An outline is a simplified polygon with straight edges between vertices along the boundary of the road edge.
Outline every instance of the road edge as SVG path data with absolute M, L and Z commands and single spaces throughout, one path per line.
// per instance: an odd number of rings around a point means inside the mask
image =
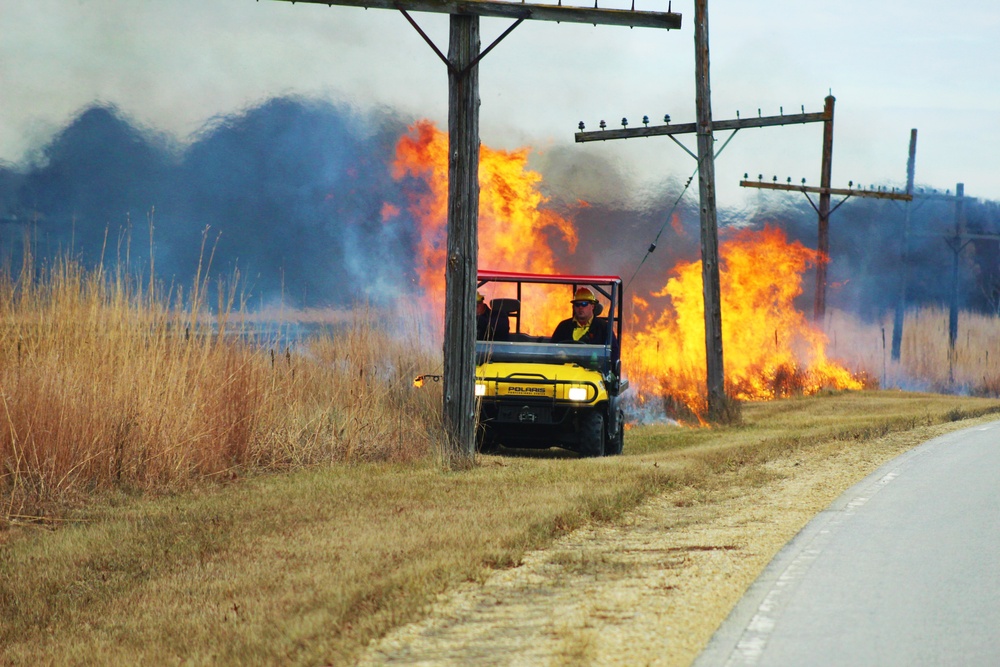
M 813 562 L 838 528 L 852 516 L 855 511 L 901 474 L 904 468 L 965 432 L 989 424 L 1000 424 L 995 414 L 971 420 L 966 426 L 933 437 L 887 461 L 867 476 L 846 490 L 812 519 L 775 555 L 713 634 L 708 643 L 692 664 L 692 667 L 747 667 L 757 664 L 777 615 Z

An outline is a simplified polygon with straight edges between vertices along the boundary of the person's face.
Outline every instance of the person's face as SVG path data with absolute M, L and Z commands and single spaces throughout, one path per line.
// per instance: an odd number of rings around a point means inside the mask
M 572 302 L 573 313 L 573 317 L 577 322 L 586 323 L 590 321 L 593 317 L 594 303 L 590 301 L 581 300 Z

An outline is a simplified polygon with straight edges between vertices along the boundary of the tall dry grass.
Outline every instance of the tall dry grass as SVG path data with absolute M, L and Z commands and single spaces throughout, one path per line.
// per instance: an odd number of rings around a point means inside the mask
M 829 351 L 832 357 L 844 360 L 853 368 L 862 369 L 879 380 L 882 387 L 1000 397 L 1000 318 L 971 312 L 959 312 L 957 336 L 953 353 L 949 348 L 949 311 L 941 306 L 907 310 L 904 318 L 899 361 L 891 360 L 893 313 L 887 313 L 880 322 L 864 323 L 841 311 L 828 312 L 825 328 L 830 340 Z
M 269 343 L 261 334 L 246 335 L 233 290 L 220 287 L 209 304 L 206 282 L 197 278 L 188 293 L 145 284 L 124 274 L 87 269 L 66 258 L 39 269 L 28 259 L 19 275 L 0 273 L 0 495 L 0 519 L 39 515 L 83 495 L 105 489 L 141 490 L 182 487 L 195 479 L 236 476 L 247 471 L 333 461 L 409 460 L 427 455 L 437 430 L 439 392 L 411 390 L 413 375 L 439 367 L 441 361 L 390 331 L 385 314 L 361 307 L 330 333 L 297 347 L 281 347 L 279 327 Z

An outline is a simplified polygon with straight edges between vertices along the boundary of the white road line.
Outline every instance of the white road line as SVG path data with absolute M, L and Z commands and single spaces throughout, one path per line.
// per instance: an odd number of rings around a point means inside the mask
M 726 662 L 726 667 L 752 667 L 759 663 L 767 643 L 777 624 L 777 619 L 784 607 L 784 599 L 790 596 L 799 581 L 804 578 L 810 567 L 820 555 L 837 528 L 870 500 L 873 495 L 899 477 L 901 471 L 894 469 L 881 477 L 873 488 L 864 488 L 865 493 L 856 495 L 846 502 L 841 511 L 832 511 L 823 528 L 819 529 L 810 541 L 792 560 L 787 567 L 779 576 L 761 602 Z

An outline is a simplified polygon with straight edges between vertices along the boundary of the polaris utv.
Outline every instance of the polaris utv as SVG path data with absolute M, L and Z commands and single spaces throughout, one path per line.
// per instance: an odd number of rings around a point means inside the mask
M 622 331 L 622 280 L 616 276 L 547 275 L 479 270 L 477 291 L 484 295 L 494 318 L 509 318 L 507 340 L 477 340 L 475 389 L 478 407 L 477 446 L 484 452 L 502 445 L 513 448 L 545 448 L 556 446 L 574 450 L 585 456 L 616 455 L 622 453 L 624 425 L 621 397 L 629 384 L 622 376 L 620 354 Z M 568 336 L 561 340 L 550 340 L 558 322 L 570 316 L 570 303 L 578 293 L 591 293 L 595 302 L 592 329 L 601 333 L 599 339 L 581 343 Z

